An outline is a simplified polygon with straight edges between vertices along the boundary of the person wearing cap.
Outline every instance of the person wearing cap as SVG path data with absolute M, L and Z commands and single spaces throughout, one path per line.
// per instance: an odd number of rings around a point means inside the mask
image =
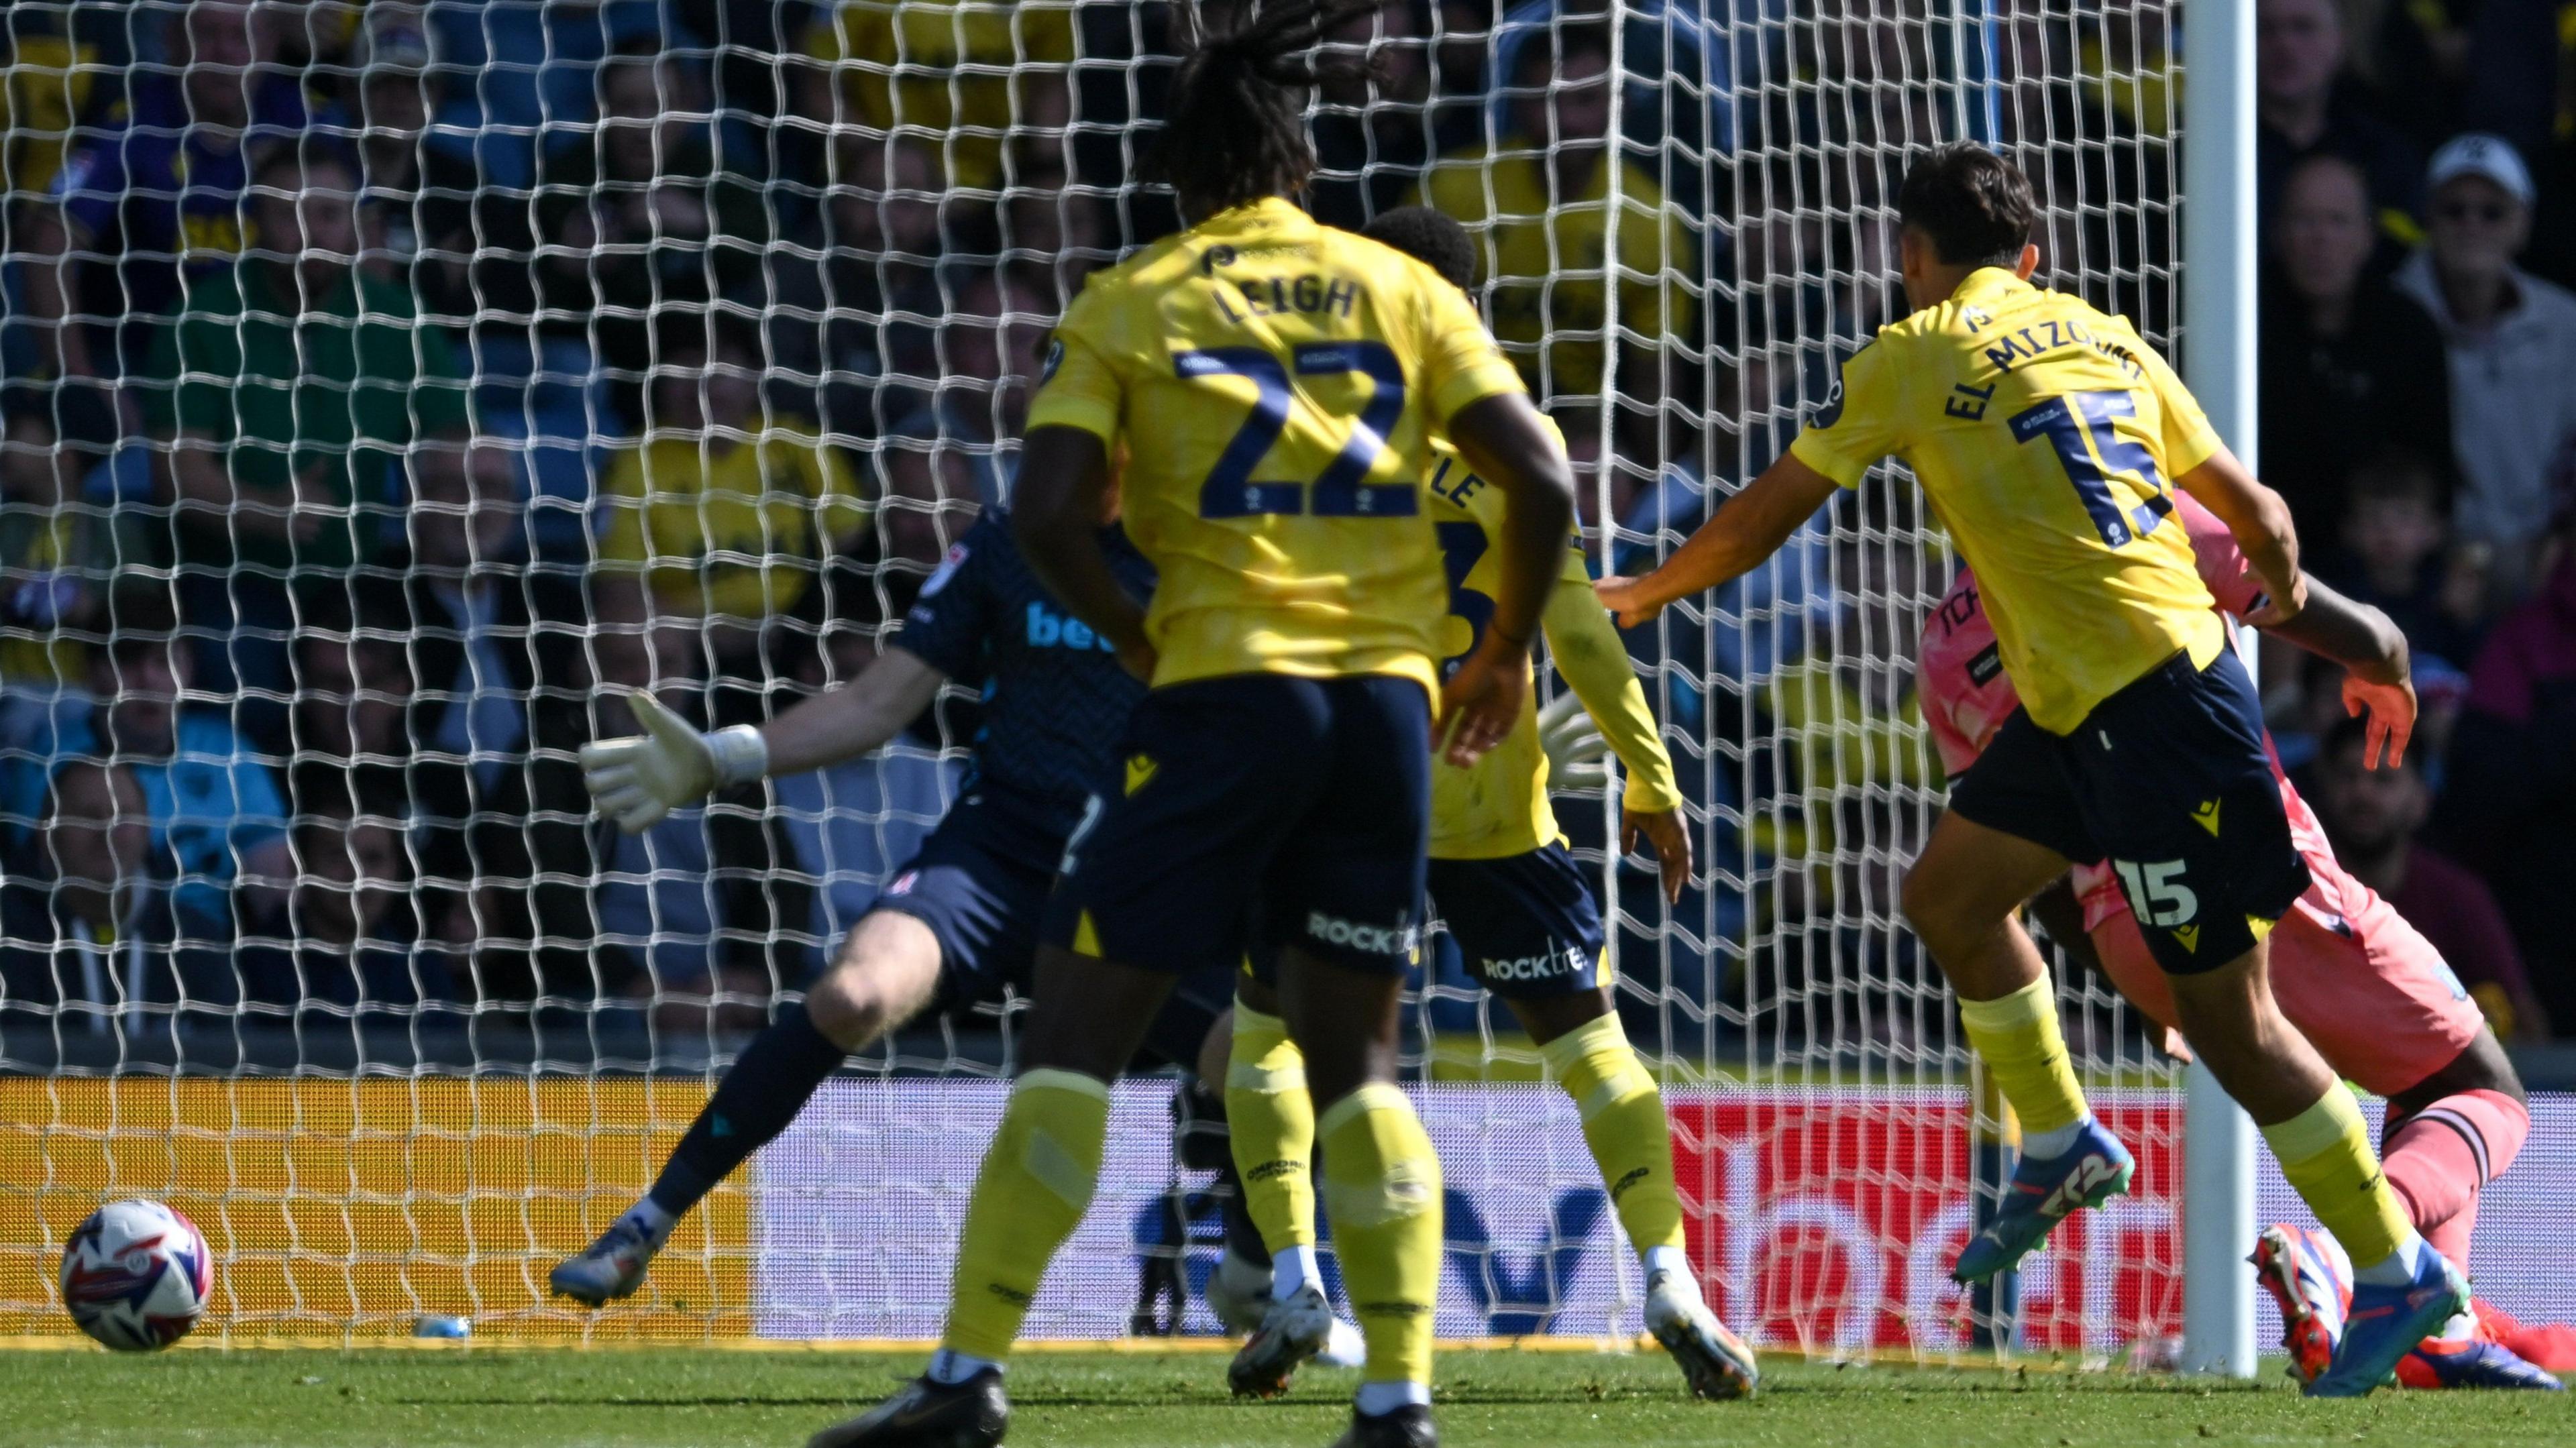
M 2396 275 L 2397 286 L 2431 312 L 2444 337 L 2452 383 L 2454 448 L 2463 479 L 2454 506 L 2455 531 L 2463 541 L 2491 550 L 2489 572 L 2495 601 L 2518 599 L 2531 583 L 2534 554 L 2552 516 L 2552 481 L 2576 435 L 2576 294 L 2523 272 L 2514 262 L 2529 239 L 2534 187 L 2519 154 L 2499 136 L 2473 132 L 2453 139 L 2437 153 L 2428 171 L 2427 243 Z

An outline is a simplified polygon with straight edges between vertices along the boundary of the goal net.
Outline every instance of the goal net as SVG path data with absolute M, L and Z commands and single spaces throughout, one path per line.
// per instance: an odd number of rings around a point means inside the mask
M 54 1254 L 101 1200 L 148 1194 L 190 1214 L 220 1257 L 206 1339 L 379 1338 L 452 1314 L 499 1338 L 923 1337 L 936 1333 L 959 1217 L 1011 1058 L 1005 1007 L 924 1021 L 855 1059 L 794 1128 L 690 1216 L 638 1298 L 594 1315 L 545 1300 L 544 1273 L 629 1205 L 749 1035 L 804 985 L 958 793 L 981 702 L 961 688 L 875 757 L 722 798 L 625 839 L 592 814 L 576 751 L 634 727 L 617 691 L 646 683 L 703 725 L 757 718 L 863 671 L 976 512 L 1005 498 L 1043 335 L 1083 277 L 1177 224 L 1170 198 L 1135 179 L 1181 35 L 1175 7 L 1137 0 L 138 4 L 7 7 L 0 657 L 0 1334 L 61 1333 Z M 2172 5 L 2118 0 L 1402 0 L 1337 35 L 1380 69 L 1315 96 L 1316 214 L 1342 226 L 1424 200 L 1478 236 L 1485 312 L 1579 461 L 1586 543 L 1606 570 L 1647 567 L 1784 448 L 1847 354 L 1895 314 L 1892 191 L 1917 147 L 1963 137 L 2000 146 L 2040 185 L 2047 274 L 2173 346 L 2179 76 Z M 2163 1053 L 2097 982 L 2062 972 L 2069 1041 L 2143 1167 L 2138 1196 L 2061 1234 L 2001 1303 L 1954 1294 L 1945 1267 L 2001 1172 L 2007 1126 L 1980 1106 L 1951 998 L 1897 919 L 1896 889 L 1944 786 L 1911 700 L 1913 643 L 1950 560 L 1909 481 L 1883 468 L 1749 578 L 1674 609 L 1631 643 L 1684 786 L 1700 873 L 1668 908 L 1646 860 L 1613 858 L 1608 800 L 1557 801 L 1614 906 L 1622 1014 L 1666 1086 L 1695 1253 L 1722 1316 L 1768 1345 L 1941 1357 L 1995 1342 L 2094 1356 L 2178 1331 L 2178 1094 Z M 1450 1182 L 1443 1334 L 1634 1338 L 1639 1285 L 1573 1114 L 1524 1041 L 1436 947 L 1417 996 L 1408 1059 Z M 1194 1293 L 1215 1253 L 1213 1179 L 1174 1165 L 1168 1075 L 1122 1086 L 1100 1201 L 1030 1318 L 1037 1336 L 1215 1331 Z

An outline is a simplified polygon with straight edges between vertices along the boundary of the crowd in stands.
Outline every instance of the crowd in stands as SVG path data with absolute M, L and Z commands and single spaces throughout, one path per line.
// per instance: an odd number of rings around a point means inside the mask
M 238 1019 L 377 1019 L 418 1031 L 472 1012 L 633 1000 L 668 1028 L 734 1027 L 802 978 L 950 797 L 974 702 L 955 698 L 883 762 L 743 789 L 630 842 L 595 824 L 574 757 L 584 741 L 633 729 L 620 691 L 651 686 L 703 726 L 755 721 L 862 668 L 975 511 L 1002 500 L 1048 326 L 1086 274 L 1178 224 L 1167 195 L 1135 184 L 1176 24 L 1163 3 L 929 0 L 64 0 L 0 8 L 0 490 L 0 1013 L 137 1001 Z M 2327 675 L 2285 654 L 2266 661 L 2275 733 L 2353 866 L 2438 941 L 2510 1040 L 2576 1030 L 2576 938 L 2552 907 L 2576 860 L 2576 215 L 2576 38 L 2542 0 L 2259 0 L 2262 472 L 2290 499 L 2313 571 L 2397 618 L 2413 645 L 2427 723 L 2403 771 L 2363 772 Z M 1341 225 L 1417 200 L 1458 215 L 1484 240 L 1486 313 L 1586 469 L 1585 523 L 1619 562 L 1669 544 L 1781 447 L 1844 353 L 1892 315 L 1884 205 L 1908 143 L 1982 124 L 2043 177 L 2052 274 L 2170 336 L 2175 36 L 2158 6 L 1991 4 L 1997 106 L 1981 123 L 1908 78 L 1966 65 L 1947 24 L 1775 0 L 1644 0 L 1614 34 L 1601 0 L 1401 0 L 1338 39 L 1377 47 L 1378 76 L 1318 94 L 1316 213 Z M 1905 728 L 1802 752 L 1763 739 L 1906 717 L 1911 624 L 1943 579 L 1898 489 L 1844 501 L 1765 568 L 1635 644 L 1710 824 L 1718 878 L 1772 881 L 1695 893 L 1682 936 L 1713 958 L 1798 911 L 1885 926 L 1887 892 L 1760 866 L 1787 853 L 1858 856 L 1919 826 L 1938 774 Z

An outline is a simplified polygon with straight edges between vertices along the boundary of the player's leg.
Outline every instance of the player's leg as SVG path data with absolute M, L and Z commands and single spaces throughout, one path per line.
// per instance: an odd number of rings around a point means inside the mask
M 1952 800 L 1903 884 L 1903 907 L 1910 923 L 1960 996 L 1964 1032 L 2022 1126 L 2021 1148 L 2009 1189 L 1988 1226 L 1968 1241 L 1952 1273 L 1961 1282 L 1985 1281 L 2037 1247 L 2067 1214 L 2125 1190 L 2135 1168 L 2131 1154 L 2092 1116 L 2064 1041 L 2049 973 L 2016 914 L 2021 904 L 2068 869 L 2068 851 L 2091 853 L 2064 778 L 2043 734 L 2017 713 L 1969 773 L 1953 783 Z
M 2199 1058 L 2259 1125 L 2285 1176 L 2355 1264 L 2353 1311 L 2329 1369 L 2308 1385 L 2315 1396 L 2359 1395 L 2377 1387 L 2416 1341 L 2468 1303 L 2465 1283 L 2418 1235 L 2386 1181 L 2353 1095 L 2282 1013 L 2269 983 L 2267 936 L 2314 882 L 2292 835 L 2263 733 L 2258 697 L 2241 663 L 2224 651 L 2203 669 L 2182 655 L 2103 702 L 2066 743 L 2090 828 L 2119 877 L 2155 959 L 2172 980 L 2177 1022 Z
M 1439 1161 L 1408 1097 L 1395 1085 L 1401 984 L 1420 942 L 1430 798 L 1430 699 L 1421 685 L 1389 676 L 1327 680 L 1312 690 L 1326 708 L 1326 773 L 1263 877 L 1259 940 L 1279 951 L 1281 1017 L 1302 1054 L 1316 1119 L 1324 1214 L 1332 1224 L 1339 1260 L 1365 1339 L 1366 1359 L 1347 1446 L 1434 1442 L 1429 1412 L 1429 1379 L 1442 1260 L 1442 1181 Z M 1273 1305 L 1274 1318 L 1323 1308 L 1320 1291 Z
M 937 1382 L 960 1382 L 1005 1359 L 1049 1261 L 1078 1224 L 1096 1185 L 1108 1121 L 1109 1087 L 1136 1053 L 1176 980 L 1170 972 L 1124 965 L 1048 945 L 1038 952 L 1034 1005 L 1020 1045 L 1021 1072 L 978 1175 L 960 1240 L 950 1318 L 930 1374 Z
M 2453 1060 L 2413 1086 L 2390 1097 L 2382 1141 L 2383 1171 L 2417 1228 L 2437 1252 L 2466 1274 L 2483 1187 L 2509 1168 L 2529 1133 L 2530 1118 L 2523 1084 L 2499 1044 L 2481 1022 L 2478 1032 Z M 2478 1311 L 2472 1306 L 2423 1342 L 2399 1364 L 2399 1381 L 2409 1387 L 2560 1389 L 2559 1381 L 2483 1329 Z
M 1271 1260 L 1270 1301 L 1284 1301 L 1298 1296 L 1309 1282 L 1320 1286 L 1312 1168 L 1316 1121 L 1303 1054 L 1290 1036 L 1274 984 L 1246 975 L 1239 980 L 1223 1077 L 1232 1153 L 1246 1209 Z
M 1621 1223 L 1640 1261 L 1646 1286 L 1645 1325 L 1680 1365 L 1693 1392 L 1716 1399 L 1750 1394 L 1759 1376 L 1754 1356 L 1707 1308 L 1686 1251 L 1682 1209 L 1673 1173 L 1671 1130 L 1656 1081 L 1630 1045 L 1614 1008 L 1601 917 L 1584 872 L 1561 843 L 1519 855 L 1483 860 L 1434 860 L 1429 869 L 1432 897 L 1460 947 L 1467 973 L 1506 1004 L 1577 1108 L 1584 1136 Z
M 1356 1412 L 1365 1419 L 1427 1413 L 1442 1251 L 1442 1175 L 1439 1161 L 1407 1095 L 1396 1085 L 1402 973 L 1354 965 L 1290 946 L 1283 951 L 1281 1005 L 1292 1037 L 1305 1055 L 1309 1090 L 1315 1104 L 1325 1203 L 1334 1226 L 1337 1252 L 1366 1346 Z M 1321 1306 L 1320 1290 L 1305 1295 Z
M 1078 1224 L 1096 1184 L 1109 1112 L 1109 1083 L 1134 1056 L 1177 981 L 1198 966 L 1242 957 L 1255 883 L 1308 797 L 1327 712 L 1286 681 L 1264 677 L 1209 680 L 1150 693 L 1131 719 L 1125 787 L 1105 794 L 1066 847 L 1064 869 L 1046 906 L 1031 1019 L 1021 1041 L 1021 1073 L 981 1165 L 959 1244 L 948 1323 L 928 1373 L 871 1412 L 816 1436 L 811 1448 L 906 1448 L 997 1443 L 1007 1425 L 1002 1366 L 1052 1256 Z
M 651 1189 L 582 1252 L 553 1269 L 549 1284 L 555 1293 L 593 1307 L 633 1293 L 680 1218 L 762 1146 L 782 1132 L 844 1059 L 919 1013 L 936 995 L 943 956 L 939 937 L 921 917 L 880 909 L 866 916 L 852 932 L 831 970 L 813 985 L 804 1003 L 790 1007 L 744 1049 L 671 1153 Z
M 2411 1087 L 2389 1096 L 2382 1167 L 2413 1221 L 2438 1251 L 2466 1271 L 2481 1190 L 2512 1165 L 2530 1131 L 2530 1119 L 2524 1086 L 2493 1034 L 2482 1026 L 2467 1046 L 2451 1061 Z

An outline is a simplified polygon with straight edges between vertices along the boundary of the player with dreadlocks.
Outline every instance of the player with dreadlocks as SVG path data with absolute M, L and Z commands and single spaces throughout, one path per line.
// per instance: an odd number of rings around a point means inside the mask
M 1008 1426 L 1003 1365 L 1052 1256 L 1080 1222 L 1100 1171 L 1113 1080 L 1182 973 L 1201 963 L 1253 957 L 1274 963 L 1281 1017 L 1302 1055 L 1328 1207 L 1367 1353 L 1347 1448 L 1433 1445 L 1428 1379 L 1442 1244 L 1440 1163 L 1395 1074 L 1401 981 L 1421 930 L 1434 741 L 1463 766 L 1509 735 L 1527 703 L 1527 656 L 1572 523 L 1570 468 L 1562 448 L 1462 292 L 1411 256 L 1313 221 L 1291 201 L 1316 165 L 1301 115 L 1326 30 L 1374 8 L 1374 0 L 1276 0 L 1254 15 L 1236 12 L 1198 36 L 1177 73 L 1155 161 L 1188 226 L 1091 281 L 1060 324 L 1030 416 L 1014 507 L 1015 534 L 1033 572 L 1151 687 L 1127 726 L 1123 788 L 1097 795 L 1068 846 L 1042 930 L 1035 997 L 1012 1097 L 983 1161 L 961 1238 L 944 1341 L 926 1374 L 873 1412 L 816 1437 L 815 1448 L 994 1445 Z M 1505 497 L 1494 610 L 1482 642 L 1442 687 L 1449 588 L 1433 520 L 1420 495 L 1436 431 Z M 1160 574 L 1150 607 L 1123 588 L 1095 528 L 1119 456 L 1128 535 Z

